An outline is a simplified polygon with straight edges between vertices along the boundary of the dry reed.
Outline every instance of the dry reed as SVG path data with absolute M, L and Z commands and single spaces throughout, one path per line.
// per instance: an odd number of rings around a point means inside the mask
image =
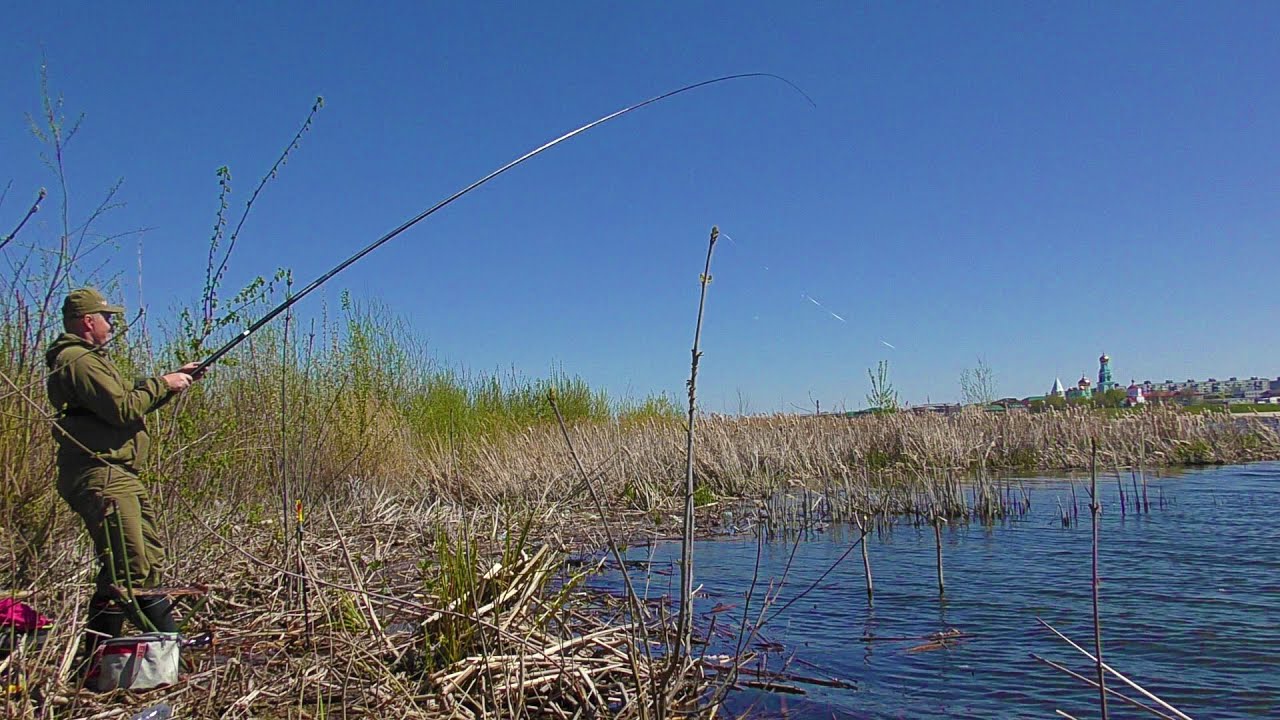
M 206 517 L 172 517 L 174 576 L 208 582 L 209 595 L 179 612 L 187 633 L 212 632 L 213 646 L 184 653 L 185 680 L 178 686 L 141 693 L 98 694 L 77 689 L 66 669 L 81 634 L 82 602 L 89 592 L 93 551 L 68 517 L 61 518 L 59 534 L 68 540 L 23 598 L 57 621 L 42 642 L 23 645 L 3 662 L 8 681 L 19 689 L 7 699 L 7 717 L 125 717 L 141 708 L 168 702 L 181 717 L 322 717 L 327 715 L 437 718 L 500 716 L 560 717 L 581 712 L 635 718 L 655 702 L 650 694 L 636 692 L 664 668 L 635 646 L 640 635 L 630 624 L 613 622 L 612 598 L 582 589 L 579 579 L 596 568 L 567 563 L 564 548 L 577 545 L 579 535 L 566 533 L 554 511 L 528 520 L 519 540 L 498 515 L 438 503 L 412 502 L 354 484 L 317 515 L 330 517 L 332 532 L 314 530 L 305 547 L 315 620 L 314 642 L 307 642 L 305 620 L 288 593 L 292 574 L 272 561 L 283 556 L 286 537 L 276 517 L 248 520 L 235 508 L 208 509 Z M 669 690 L 676 707 L 690 707 L 701 681 L 700 674 Z M 668 630 L 655 624 L 649 631 L 660 638 Z M 445 557 L 462 545 L 469 550 Z

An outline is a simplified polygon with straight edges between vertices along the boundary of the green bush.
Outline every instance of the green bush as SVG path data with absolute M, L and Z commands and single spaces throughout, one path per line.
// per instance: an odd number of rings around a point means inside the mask
M 1180 441 L 1174 449 L 1172 454 L 1176 463 L 1186 465 L 1204 465 L 1213 463 L 1215 458 L 1213 449 L 1206 440 L 1199 439 L 1187 441 Z
M 695 507 L 701 507 L 716 502 L 717 498 L 709 486 L 705 484 L 701 484 L 695 488 L 693 495 L 693 499 Z

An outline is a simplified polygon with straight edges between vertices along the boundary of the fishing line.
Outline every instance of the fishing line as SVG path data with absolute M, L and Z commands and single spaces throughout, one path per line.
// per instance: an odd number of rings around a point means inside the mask
M 803 288 L 799 294 L 801 299 L 813 305 L 841 324 L 848 326 L 848 320 L 841 314 L 837 313 Z M 744 250 L 744 254 L 750 255 L 755 251 L 745 252 L 746 246 L 722 230 L 721 235 L 727 239 L 740 249 Z M 752 261 L 772 276 L 769 265 L 765 264 L 757 256 Z M 891 349 L 897 350 L 896 346 L 880 339 L 879 343 Z
M 847 320 L 842 316 L 829 308 L 807 292 L 803 291 L 800 294 L 801 299 L 807 301 L 816 306 L 833 318 L 839 322 L 847 324 Z M 733 238 L 727 233 L 720 233 L 740 248 L 745 247 Z M 771 267 L 762 263 L 757 262 L 764 271 L 769 272 Z
M 337 274 L 397 236 L 441 209 L 500 175 L 551 148 L 595 127 L 632 112 L 676 95 L 714 84 L 738 79 L 769 78 L 779 80 L 793 89 L 816 108 L 816 104 L 803 90 L 787 79 L 771 73 L 744 73 L 719 77 L 691 84 L 650 98 L 604 116 L 560 136 L 502 166 L 470 184 L 388 232 L 313 281 L 256 321 L 202 362 L 196 369 L 196 373 L 202 372 L 259 329 Z

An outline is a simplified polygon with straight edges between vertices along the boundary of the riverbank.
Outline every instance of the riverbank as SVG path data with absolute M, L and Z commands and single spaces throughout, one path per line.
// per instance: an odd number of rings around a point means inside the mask
M 659 601 L 640 624 L 616 596 L 589 591 L 581 581 L 595 566 L 571 561 L 604 548 L 604 525 L 557 429 L 533 426 L 522 432 L 473 440 L 448 449 L 413 444 L 401 433 L 388 433 L 403 455 L 383 472 L 358 479 L 315 461 L 301 483 L 238 475 L 239 467 L 166 463 L 176 474 L 152 478 L 176 584 L 208 584 L 206 600 L 182 613 L 189 632 L 213 631 L 214 648 L 191 652 L 187 679 L 177 687 L 136 696 L 101 696 L 77 690 L 66 678 L 78 641 L 94 558 L 81 528 L 48 488 L 25 506 L 8 505 L 11 518 L 24 511 L 25 524 L 7 523 L 2 539 L 9 562 L 5 585 L 57 622 L 42 648 L 6 666 L 19 691 L 8 699 L 14 715 L 127 717 L 122 709 L 169 701 L 186 717 L 323 717 L 338 711 L 418 718 L 504 716 L 521 706 L 533 716 L 555 717 L 588 707 L 622 717 L 639 717 L 654 705 L 654 686 L 669 690 L 661 702 L 686 706 L 710 691 L 700 667 L 682 666 L 671 678 L 662 660 L 671 634 L 670 608 Z M 985 520 L 1019 514 L 1020 495 L 993 479 L 998 473 L 1087 468 L 1090 441 L 1098 440 L 1099 464 L 1110 474 L 1120 467 L 1229 462 L 1280 457 L 1280 437 L 1264 422 L 1156 410 L 1114 418 L 1086 412 L 935 417 L 900 414 L 852 420 L 826 417 L 702 418 L 696 427 L 698 499 L 719 517 L 719 499 L 775 497 L 779 490 L 814 491 L 838 517 L 964 512 Z M 677 486 L 684 472 L 683 429 L 678 422 L 655 421 L 576 423 L 569 434 L 603 501 L 616 536 L 632 541 L 670 534 L 677 521 Z M 281 490 L 304 504 L 301 532 Z M 766 503 L 762 508 L 784 520 L 786 512 Z M 20 535 L 19 527 L 42 529 L 43 535 Z
M 200 595 L 183 599 L 178 612 L 185 636 L 212 635 L 211 646 L 183 651 L 184 669 L 180 684 L 142 693 L 97 693 L 77 687 L 71 669 L 81 631 L 93 553 L 75 523 L 65 517 L 56 528 L 61 550 L 45 557 L 38 575 L 21 591 L 21 599 L 54 620 L 42 642 L 0 660 L 0 673 L 12 689 L 6 700 L 6 717 L 72 717 L 123 718 L 163 703 L 189 718 L 462 717 L 563 717 L 588 709 L 621 718 L 653 717 L 660 702 L 669 711 L 690 707 L 706 686 L 701 669 L 689 662 L 670 667 L 663 652 L 672 629 L 658 607 L 637 624 L 613 595 L 584 588 L 583 579 L 599 570 L 595 554 L 596 546 L 562 526 L 555 505 L 504 512 L 477 510 L 372 491 L 354 484 L 344 496 L 309 509 L 301 533 L 283 530 L 276 518 L 252 518 L 240 507 L 226 505 L 196 513 L 164 499 L 172 577 L 197 585 Z

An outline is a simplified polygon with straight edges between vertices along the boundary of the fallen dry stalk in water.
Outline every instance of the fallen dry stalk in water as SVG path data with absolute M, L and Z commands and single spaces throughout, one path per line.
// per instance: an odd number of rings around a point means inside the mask
M 1078 680 L 1092 687 L 1099 687 L 1097 682 L 1062 665 L 1031 652 L 1030 657 Z M 1135 707 L 1145 710 L 1165 720 L 1176 720 L 1171 716 L 1166 714 L 1139 701 L 1129 697 L 1112 688 L 1109 687 L 1105 690 L 1107 694 Z
M 1101 661 L 1041 618 L 1036 618 L 1039 623 L 1051 631 L 1069 645 L 1086 656 L 1089 660 L 1099 664 L 1105 670 L 1122 682 L 1143 695 L 1180 720 L 1192 720 L 1191 718 L 1163 700 L 1148 691 L 1107 664 Z

